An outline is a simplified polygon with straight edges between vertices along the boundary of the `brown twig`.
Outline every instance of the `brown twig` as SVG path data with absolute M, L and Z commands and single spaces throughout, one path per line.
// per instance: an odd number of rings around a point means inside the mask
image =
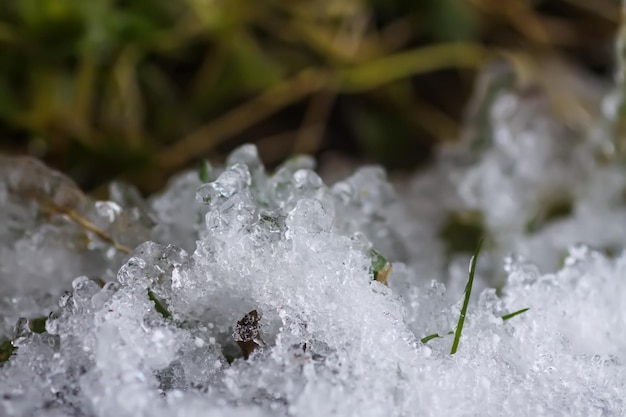
M 84 229 L 91 232 L 103 241 L 109 244 L 122 253 L 128 254 L 132 253 L 131 249 L 117 242 L 109 235 L 104 231 L 83 217 L 74 210 L 72 209 L 60 206 L 51 201 L 47 201 L 47 206 L 54 211 L 60 214 L 66 215 L 68 217 L 77 224 Z
M 324 71 L 307 69 L 267 90 L 258 96 L 225 114 L 221 117 L 209 123 L 160 152 L 156 158 L 157 167 L 161 169 L 174 169 L 185 165 L 196 157 L 205 153 L 232 135 L 250 127 L 288 105 L 296 102 L 316 91 L 320 90 L 328 85 L 329 77 Z
M 337 91 L 321 91 L 314 95 L 309 102 L 302 126 L 296 138 L 294 146 L 294 153 L 313 153 L 318 150 L 321 144 L 325 129 L 326 123 L 337 97 Z M 343 51 L 348 60 L 351 60 L 356 53 L 363 39 L 369 20 L 369 16 L 362 14 L 357 14 L 354 18 L 346 21 L 336 34 L 333 44 Z
M 310 101 L 301 127 L 297 134 L 293 148 L 294 153 L 313 153 L 319 149 L 324 133 L 326 122 L 338 95 L 334 92 L 326 91 L 322 91 L 312 97 Z
M 393 54 L 342 71 L 338 74 L 341 91 L 353 93 L 372 89 L 411 76 L 448 68 L 464 68 L 477 69 L 482 66 L 491 51 L 479 44 L 458 42 L 460 43 L 445 43 L 422 47 Z
M 184 166 L 199 156 L 205 154 L 223 141 L 263 120 L 281 109 L 302 99 L 313 93 L 326 90 L 340 92 L 356 92 L 372 89 L 414 75 L 446 68 L 467 68 L 478 69 L 484 62 L 490 51 L 480 45 L 469 43 L 450 43 L 418 48 L 387 56 L 343 70 L 338 70 L 333 74 L 324 69 L 309 68 L 274 86 L 217 119 L 212 121 L 158 153 L 155 159 L 156 169 L 161 171 L 170 173 Z
M 92 233 L 105 242 L 109 244 L 122 253 L 129 254 L 132 252 L 130 248 L 117 242 L 106 232 L 95 225 L 90 221 L 79 214 L 72 206 L 77 207 L 85 196 L 76 188 L 69 188 L 72 192 L 66 194 L 66 200 L 67 205 L 62 205 L 54 201 L 48 195 L 42 195 L 42 192 L 36 188 L 27 186 L 9 186 L 9 192 L 18 195 L 23 198 L 37 201 L 41 207 L 50 212 L 66 216 L 83 229 Z M 30 166 L 31 172 L 42 173 L 37 170 L 42 167 L 39 161 Z M 47 174 L 44 170 L 43 175 Z

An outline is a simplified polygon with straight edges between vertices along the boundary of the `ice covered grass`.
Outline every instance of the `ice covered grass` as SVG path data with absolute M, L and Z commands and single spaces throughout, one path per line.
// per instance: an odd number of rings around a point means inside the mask
M 624 411 L 624 310 L 626 257 L 611 258 L 582 246 L 572 247 L 560 271 L 544 275 L 534 264 L 508 257 L 507 279 L 499 297 L 494 290 L 484 289 L 475 303 L 469 303 L 473 277 L 482 258 L 473 257 L 465 294 L 446 292 L 441 276 L 418 276 L 410 266 L 396 260 L 385 285 L 375 278 L 396 259 L 391 247 L 406 247 L 387 208 L 401 203 L 379 168 L 364 168 L 330 188 L 313 172 L 310 158 L 293 159 L 268 176 L 251 146 L 244 146 L 232 155 L 224 169 L 204 170 L 204 184 L 196 172 L 182 175 L 166 192 L 148 202 L 119 196 L 135 194 L 118 192 L 117 202 L 97 203 L 82 195 L 75 215 L 92 226 L 86 228 L 63 210 L 40 219 L 42 206 L 25 213 L 16 209 L 23 201 L 15 181 L 6 185 L 5 217 L 10 213 L 30 214 L 28 231 L 6 230 L 3 251 L 28 256 L 16 249 L 32 245 L 30 263 L 56 261 L 40 276 L 5 263 L 2 278 L 27 281 L 4 286 L 4 318 L 23 316 L 10 333 L 12 355 L 0 369 L 1 405 L 6 416 L 47 415 L 113 416 L 298 415 L 621 415 Z M 152 239 L 127 254 L 118 247 L 125 231 L 117 228 L 124 217 L 133 215 Z M 66 290 L 41 330 L 32 325 L 42 312 L 14 307 L 34 304 L 46 294 Z M 100 274 L 68 279 L 85 265 L 83 258 L 100 260 Z M 59 199 L 59 187 L 41 186 L 36 204 Z M 51 251 L 45 238 L 47 233 L 64 236 Z M 73 243 L 79 235 L 85 239 L 83 247 Z M 429 338 L 434 331 L 443 336 Z
M 547 97 L 525 94 L 501 82 L 496 72 L 496 93 L 488 99 L 486 124 L 474 127 L 480 134 L 443 149 L 431 168 L 393 186 L 379 167 L 364 167 L 336 183 L 324 183 L 308 156 L 295 157 L 268 173 L 251 144 L 234 151 L 222 167 L 203 166 L 175 177 L 162 193 L 145 200 L 129 185 L 112 184 L 110 201 L 95 201 L 79 191 L 70 180 L 29 159 L 0 158 L 0 415 L 15 416 L 453 416 L 470 415 L 503 416 L 547 415 L 616 416 L 625 415 L 626 306 L 626 229 L 625 174 L 621 164 L 601 158 L 589 129 L 569 130 L 551 112 Z M 485 239 L 479 256 L 476 248 L 481 236 Z

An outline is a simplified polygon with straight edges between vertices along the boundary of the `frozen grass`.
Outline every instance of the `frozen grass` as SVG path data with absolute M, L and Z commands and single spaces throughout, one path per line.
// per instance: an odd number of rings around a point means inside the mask
M 450 354 L 455 354 L 458 348 L 467 311 L 469 304 L 476 268 L 476 264 L 484 240 L 481 239 L 470 261 L 469 276 L 465 289 L 465 293 L 457 324 L 455 331 L 449 331 L 447 335 L 455 335 Z M 500 318 L 505 321 L 510 319 L 529 310 L 529 308 L 526 308 L 507 314 Z M 424 344 L 433 339 L 444 337 L 437 334 L 431 334 L 420 339 L 420 342 Z
M 328 185 L 314 170 L 314 161 L 305 155 L 287 161 L 273 172 L 267 172 L 254 147 L 246 144 L 232 153 L 222 168 L 205 164 L 197 171 L 179 174 L 162 193 L 145 200 L 130 185 L 112 184 L 110 201 L 93 201 L 63 176 L 32 160 L 0 158 L 0 338 L 0 416 L 151 416 L 439 416 L 624 415 L 626 411 L 626 308 L 623 301 L 626 296 L 626 212 L 624 167 L 600 157 L 589 130 L 564 129 L 544 96 L 522 94 L 509 84 L 490 97 L 480 143 L 469 140 L 442 149 L 433 167 L 393 186 L 379 167 L 364 167 L 340 181 Z M 572 202 L 568 210 L 550 210 L 561 201 Z
M 505 321 L 510 319 L 529 310 L 529 308 L 525 308 L 502 316 L 502 320 Z
M 458 348 L 466 316 L 474 280 L 476 265 L 483 241 L 481 238 L 478 245 L 470 262 L 469 275 L 468 281 L 465 288 L 465 293 L 463 303 L 454 335 L 454 339 L 450 353 L 455 354 Z
M 509 256 L 506 265 L 507 278 L 499 296 L 487 286 L 495 252 L 489 216 L 483 222 L 493 241 L 475 246 L 473 258 L 441 248 L 440 259 L 448 259 L 450 274 L 424 276 L 396 255 L 410 252 L 411 223 L 395 223 L 408 208 L 395 196 L 382 171 L 368 166 L 329 188 L 311 169 L 307 157 L 289 161 L 272 174 L 265 173 L 253 147 L 245 146 L 233 154 L 226 167 L 182 174 L 163 194 L 146 203 L 118 184 L 117 203 L 93 202 L 60 178 L 55 186 L 35 189 L 57 203 L 72 202 L 76 216 L 40 217 L 35 210 L 28 221 L 38 234 L 31 262 L 50 268 L 45 276 L 26 275 L 23 266 L 11 271 L 26 280 L 47 279 L 47 289 L 56 288 L 61 301 L 37 292 L 34 287 L 4 287 L 20 305 L 3 304 L 3 318 L 18 325 L 3 334 L 11 339 L 0 346 L 3 363 L 0 375 L 3 413 L 10 416 L 48 415 L 201 416 L 210 411 L 216 415 L 428 415 L 536 415 L 566 410 L 568 415 L 621 414 L 624 410 L 624 374 L 620 334 L 625 325 L 621 314 L 623 258 L 612 259 L 582 247 L 571 247 L 563 270 L 551 275 L 520 259 Z M 75 238 L 91 233 L 79 253 L 90 256 L 88 264 L 74 261 L 75 246 L 59 248 L 44 237 L 49 233 Z M 155 242 L 133 245 L 126 228 L 126 217 L 150 231 Z M 24 250 L 33 234 L 21 235 L 13 227 L 2 232 Z M 464 275 L 464 296 L 454 289 L 455 274 Z M 29 169 L 22 179 L 11 178 L 12 187 L 28 185 Z M 83 268 L 95 266 L 99 281 L 91 280 Z M 16 211 L 7 218 L 25 224 L 24 212 Z M 87 275 L 71 280 L 71 292 L 62 294 L 72 273 Z M 9 208 L 24 204 L 19 193 L 9 201 Z M 138 246 L 129 255 L 119 248 L 124 246 Z M 190 246 L 191 253 L 167 242 Z M 471 267 L 456 270 L 461 260 Z
M 155 304 L 155 308 L 158 313 L 166 319 L 172 318 L 171 314 L 163 304 L 163 302 L 159 300 L 158 299 L 150 289 L 148 289 L 148 295 L 150 300 Z

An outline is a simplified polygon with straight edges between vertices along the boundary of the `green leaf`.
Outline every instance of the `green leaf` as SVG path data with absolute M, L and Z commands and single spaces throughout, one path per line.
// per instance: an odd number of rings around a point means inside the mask
M 483 242 L 482 238 L 478 244 L 471 260 L 469 275 L 469 278 L 466 286 L 464 299 L 455 333 L 453 344 L 451 350 L 451 354 L 455 354 L 457 351 L 468 307 L 472 289 L 478 256 L 480 252 Z
M 148 295 L 150 300 L 154 302 L 155 306 L 157 312 L 162 315 L 165 319 L 168 319 L 172 317 L 172 315 L 167 309 L 164 303 L 156 297 L 152 290 L 148 289 Z
M 370 272 L 373 280 L 378 281 L 387 286 L 388 275 L 391 273 L 392 265 L 382 254 L 374 249 L 370 249 L 369 255 L 371 260 Z

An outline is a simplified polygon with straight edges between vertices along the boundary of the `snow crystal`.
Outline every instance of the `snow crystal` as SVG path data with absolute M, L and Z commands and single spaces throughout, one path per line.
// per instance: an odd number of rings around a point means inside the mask
M 380 167 L 364 167 L 332 185 L 322 181 L 310 157 L 294 157 L 271 173 L 264 168 L 253 145 L 244 145 L 229 156 L 224 167 L 205 166 L 201 171 L 177 175 L 162 193 L 145 201 L 130 185 L 112 184 L 109 201 L 95 201 L 81 193 L 70 180 L 29 159 L 0 158 L 0 415 L 13 416 L 456 416 L 467 415 L 504 416 L 549 415 L 617 416 L 626 414 L 626 306 L 626 244 L 626 177 L 618 164 L 597 159 L 593 142 L 585 140 L 582 129 L 573 136 L 551 113 L 546 97 L 523 94 L 505 82 L 489 99 L 487 125 L 467 128 L 475 134 L 458 145 L 443 147 L 434 166 L 405 182 L 391 185 Z M 478 258 L 474 290 L 457 354 L 450 354 L 473 250 L 480 236 L 487 238 Z M 510 77 L 510 72 L 496 72 L 496 77 Z

